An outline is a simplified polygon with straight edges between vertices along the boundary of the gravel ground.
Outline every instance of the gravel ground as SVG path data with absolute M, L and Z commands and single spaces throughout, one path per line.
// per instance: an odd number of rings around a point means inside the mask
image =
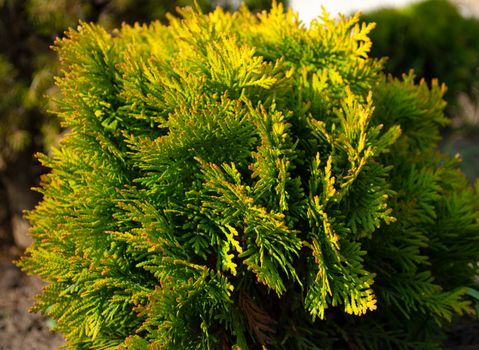
M 35 277 L 27 276 L 18 269 L 11 261 L 19 256 L 21 252 L 13 248 L 8 249 L 2 249 L 3 253 L 0 253 L 0 350 L 50 350 L 60 348 L 64 341 L 61 335 L 52 333 L 47 326 L 47 320 L 40 315 L 29 313 L 28 310 L 33 304 L 33 296 L 39 292 L 44 284 L 41 280 Z

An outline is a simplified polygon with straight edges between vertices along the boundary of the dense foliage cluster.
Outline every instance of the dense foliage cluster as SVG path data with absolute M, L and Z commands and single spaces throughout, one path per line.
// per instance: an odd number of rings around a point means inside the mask
M 389 57 L 385 67 L 387 71 L 398 77 L 412 68 L 418 76 L 430 81 L 435 77 L 446 83 L 448 90 L 448 100 L 453 104 L 459 93 L 476 94 L 479 87 L 479 33 L 479 21 L 475 18 L 462 16 L 458 8 L 448 0 L 425 0 L 400 9 L 383 9 L 363 15 L 362 20 L 376 23 L 379 29 L 372 32 L 371 37 L 374 44 L 372 48 L 372 57 Z
M 233 15 L 219 9 L 207 15 L 183 9 L 183 19 L 172 19 L 168 27 L 158 22 L 145 26 L 124 26 L 110 34 L 99 26 L 84 24 L 56 43 L 64 71 L 57 81 L 62 93 L 60 117 L 71 131 L 51 157 L 41 155 L 41 161 L 53 170 L 43 178 L 43 200 L 29 216 L 35 241 L 20 265 L 50 282 L 33 309 L 52 316 L 72 349 L 341 349 L 440 349 L 442 326 L 470 308 L 465 295 L 478 271 L 479 245 L 478 196 L 457 168 L 458 161 L 435 152 L 439 127 L 445 124 L 442 85 L 414 84 L 414 77 L 388 78 L 382 74 L 382 61 L 368 58 L 372 25 L 358 24 L 359 18 L 332 20 L 325 14 L 306 29 L 293 13 L 275 5 L 271 12 L 254 15 L 244 8 Z
M 57 119 L 50 114 L 58 108 L 55 102 L 58 92 L 54 85 L 53 77 L 59 69 L 55 54 L 49 48 L 53 40 L 70 27 L 76 27 L 79 20 L 96 22 L 108 29 L 120 26 L 122 22 L 131 23 L 157 20 L 166 21 L 167 12 L 176 16 L 176 7 L 196 4 L 195 0 L 160 1 L 148 0 L 139 1 L 127 0 L 9 0 L 0 2 L 0 91 L 2 95 L 0 106 L 0 243 L 13 239 L 10 231 L 14 231 L 17 245 L 26 245 L 24 230 L 16 230 L 15 222 L 21 220 L 21 212 L 25 209 L 31 209 L 39 198 L 30 192 L 30 188 L 38 183 L 38 175 L 44 171 L 32 157 L 35 152 L 47 150 L 57 142 L 61 129 Z M 204 12 L 213 10 L 215 6 L 221 5 L 231 10 L 235 8 L 233 0 L 198 0 L 196 3 Z M 253 10 L 268 9 L 271 5 L 271 0 L 247 0 L 246 5 Z

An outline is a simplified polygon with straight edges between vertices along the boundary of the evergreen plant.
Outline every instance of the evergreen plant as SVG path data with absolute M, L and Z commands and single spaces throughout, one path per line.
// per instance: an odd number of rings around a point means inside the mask
M 126 25 L 110 34 L 99 26 L 84 24 L 55 43 L 64 71 L 57 81 L 62 93 L 60 118 L 70 130 L 52 156 L 38 156 L 51 173 L 43 177 L 43 200 L 29 215 L 35 242 L 20 263 L 23 269 L 49 282 L 33 309 L 56 319 L 55 329 L 64 334 L 71 349 L 441 349 L 443 329 L 460 314 L 471 311 L 467 297 L 478 271 L 479 241 L 478 193 L 471 188 L 458 168 L 458 161 L 436 152 L 440 126 L 445 125 L 443 87 L 436 82 L 415 84 L 412 74 L 399 79 L 382 74 L 383 61 L 369 58 L 371 24 L 358 24 L 359 17 L 332 19 L 326 13 L 306 28 L 293 12 L 276 5 L 270 11 L 255 16 L 245 8 L 233 14 L 218 9 L 206 16 L 190 9 L 182 10 L 182 19 L 170 18 L 170 24 Z

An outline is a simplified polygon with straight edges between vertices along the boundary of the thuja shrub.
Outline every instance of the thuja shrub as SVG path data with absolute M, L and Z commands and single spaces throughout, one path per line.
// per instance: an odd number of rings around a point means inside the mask
M 110 34 L 96 25 L 83 24 L 55 43 L 64 69 L 57 82 L 63 94 L 60 117 L 70 131 L 51 157 L 39 156 L 51 172 L 43 178 L 43 200 L 29 216 L 35 241 L 20 265 L 49 282 L 33 309 L 56 319 L 55 329 L 65 335 L 70 349 L 440 349 L 443 327 L 470 308 L 466 293 L 474 286 L 479 250 L 478 197 L 458 168 L 458 161 L 436 152 L 440 126 L 445 125 L 443 88 L 436 83 L 416 85 L 411 75 L 398 79 L 382 75 L 382 61 L 368 58 L 370 24 L 358 25 L 358 17 L 332 19 L 325 14 L 306 28 L 292 12 L 275 5 L 270 13 L 254 15 L 244 8 L 233 15 L 218 9 L 208 16 L 186 9 L 166 27 L 158 22 L 145 26 L 125 26 Z

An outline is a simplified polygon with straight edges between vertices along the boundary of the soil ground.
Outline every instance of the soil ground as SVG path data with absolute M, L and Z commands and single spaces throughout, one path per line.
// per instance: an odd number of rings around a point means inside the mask
M 58 334 L 52 333 L 47 326 L 48 320 L 40 315 L 29 313 L 28 310 L 32 305 L 34 301 L 33 296 L 40 292 L 44 284 L 41 280 L 35 277 L 25 275 L 22 271 L 11 262 L 16 259 L 23 253 L 13 246 L 0 248 L 0 350 L 51 350 L 60 347 L 64 342 L 63 338 Z

